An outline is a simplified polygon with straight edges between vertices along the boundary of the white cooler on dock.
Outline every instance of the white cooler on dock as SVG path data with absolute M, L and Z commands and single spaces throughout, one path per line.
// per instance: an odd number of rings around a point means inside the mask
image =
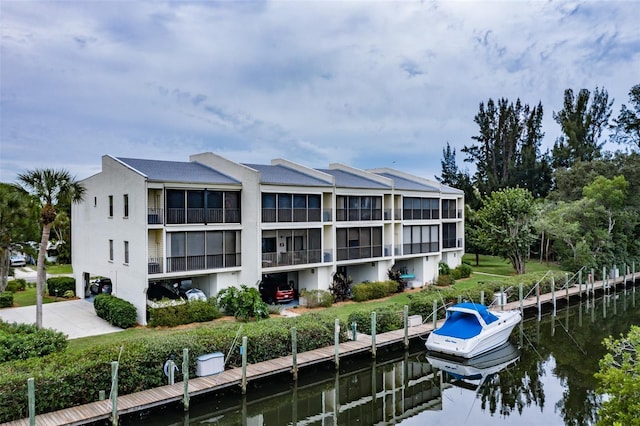
M 197 376 L 207 376 L 220 373 L 224 371 L 224 357 L 223 353 L 219 352 L 213 352 L 215 353 L 206 354 L 202 355 L 197 358 L 196 373 Z

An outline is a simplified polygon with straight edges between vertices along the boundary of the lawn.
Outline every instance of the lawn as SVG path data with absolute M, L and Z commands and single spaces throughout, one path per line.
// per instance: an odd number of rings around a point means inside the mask
M 46 265 L 45 270 L 46 268 L 46 273 L 52 275 L 56 275 L 65 274 L 65 275 L 73 273 L 72 265 L 68 264 L 49 264 L 51 265 Z M 26 268 L 30 269 L 35 272 L 37 271 L 36 265 L 28 265 Z
M 20 291 L 14 294 L 13 298 L 14 300 L 14 307 L 21 307 L 35 305 L 36 303 L 36 287 L 27 287 L 24 291 Z M 46 293 L 43 297 L 43 303 L 49 303 L 66 300 L 62 298 L 49 297 Z

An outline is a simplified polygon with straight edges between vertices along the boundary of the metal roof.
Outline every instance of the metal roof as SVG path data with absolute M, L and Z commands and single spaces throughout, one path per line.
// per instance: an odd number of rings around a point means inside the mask
M 391 189 L 391 187 L 382 183 L 351 173 L 342 170 L 332 169 L 316 169 L 320 171 L 334 176 L 335 180 L 335 187 L 371 189 Z
M 151 181 L 168 182 L 193 183 L 220 184 L 240 184 L 239 181 L 199 163 L 140 159 L 126 158 L 118 158 L 116 159 L 125 164 L 145 176 Z
M 395 189 L 404 190 L 429 191 L 427 192 L 440 192 L 440 187 L 433 185 L 429 185 L 419 182 L 411 180 L 389 173 L 384 172 L 382 173 L 375 173 L 393 180 Z
M 279 165 L 242 164 L 260 172 L 260 183 L 267 184 L 301 186 L 312 186 L 331 187 L 332 185 L 325 181 L 287 167 Z

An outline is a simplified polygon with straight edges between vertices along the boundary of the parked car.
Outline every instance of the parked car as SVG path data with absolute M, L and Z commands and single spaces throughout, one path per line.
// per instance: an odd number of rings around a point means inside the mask
M 112 283 L 110 279 L 104 277 L 100 277 L 90 281 L 90 292 L 95 295 L 102 294 L 112 294 Z
M 24 256 L 20 255 L 11 255 L 10 258 L 10 266 L 13 267 L 17 267 L 26 266 L 26 260 Z
M 184 293 L 189 301 L 194 300 L 199 300 L 206 301 L 207 297 L 203 291 L 199 289 L 195 288 L 191 288 Z
M 262 281 L 259 287 L 259 290 L 263 299 L 267 303 L 272 304 L 287 303 L 293 301 L 295 297 L 295 292 L 292 286 L 285 282 Z

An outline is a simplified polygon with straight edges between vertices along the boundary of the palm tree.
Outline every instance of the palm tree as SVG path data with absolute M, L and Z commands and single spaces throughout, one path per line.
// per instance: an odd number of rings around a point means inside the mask
M 40 220 L 42 227 L 42 235 L 38 253 L 37 268 L 36 323 L 37 328 L 42 328 L 42 309 L 44 284 L 46 280 L 45 267 L 45 255 L 51 230 L 57 215 L 57 209 L 72 202 L 78 202 L 82 201 L 86 188 L 65 170 L 43 169 L 34 169 L 18 175 L 19 180 L 27 191 L 33 195 L 39 202 L 41 206 L 40 215 Z

